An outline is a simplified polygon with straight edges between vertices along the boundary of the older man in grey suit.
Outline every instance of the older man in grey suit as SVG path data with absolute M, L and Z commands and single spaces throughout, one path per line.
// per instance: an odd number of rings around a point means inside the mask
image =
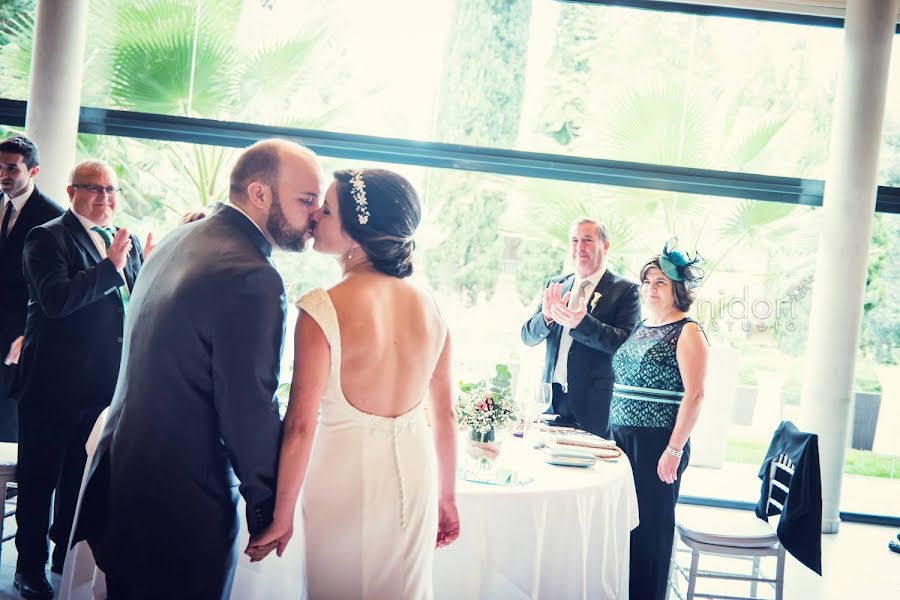
M 87 539 L 106 577 L 110 600 L 165 598 L 229 598 L 236 556 L 238 490 L 246 501 L 249 533 L 258 535 L 272 520 L 281 428 L 275 397 L 284 332 L 285 299 L 283 282 L 270 260 L 271 247 L 300 252 L 309 236 L 309 217 L 318 206 L 321 183 L 317 161 L 311 151 L 290 142 L 270 140 L 256 143 L 239 158 L 231 174 L 230 204 L 217 206 L 210 216 L 176 229 L 159 244 L 141 274 L 130 301 L 121 371 L 109 417 L 92 463 L 74 540 Z

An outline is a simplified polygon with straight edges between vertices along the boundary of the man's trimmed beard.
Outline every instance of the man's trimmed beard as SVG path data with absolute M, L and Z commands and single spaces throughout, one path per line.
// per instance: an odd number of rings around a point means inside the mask
M 300 252 L 304 251 L 306 244 L 305 238 L 309 230 L 308 226 L 302 229 L 296 229 L 290 226 L 284 216 L 278 192 L 274 185 L 272 188 L 272 205 L 266 223 L 266 227 L 273 241 L 280 250 L 295 252 Z

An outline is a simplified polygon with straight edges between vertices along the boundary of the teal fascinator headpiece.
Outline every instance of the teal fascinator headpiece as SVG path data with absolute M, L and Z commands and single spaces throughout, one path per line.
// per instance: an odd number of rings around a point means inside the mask
M 703 260 L 697 253 L 692 259 L 687 253 L 676 250 L 678 239 L 675 237 L 666 242 L 659 258 L 660 268 L 666 276 L 675 281 L 684 282 L 689 289 L 699 286 L 705 274 L 702 268 L 698 266 Z

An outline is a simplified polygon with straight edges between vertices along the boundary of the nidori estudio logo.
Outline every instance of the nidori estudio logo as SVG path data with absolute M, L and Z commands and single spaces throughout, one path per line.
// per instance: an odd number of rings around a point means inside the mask
M 698 298 L 697 307 L 699 318 L 711 331 L 723 331 L 730 332 L 773 331 L 794 332 L 798 328 L 797 319 L 800 303 L 812 290 L 813 276 L 808 276 L 793 284 L 782 295 L 765 296 L 751 293 L 746 284 L 738 293 L 730 293 L 724 290 L 719 290 L 719 298 Z

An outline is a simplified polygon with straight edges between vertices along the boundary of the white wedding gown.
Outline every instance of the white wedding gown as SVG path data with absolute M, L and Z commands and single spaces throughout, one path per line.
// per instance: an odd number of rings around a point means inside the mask
M 297 305 L 319 324 L 331 347 L 331 370 L 321 405 L 321 416 L 302 493 L 302 511 L 305 534 L 306 573 L 309 599 L 407 599 L 432 597 L 432 566 L 437 530 L 437 490 L 434 445 L 421 405 L 394 419 L 361 412 L 345 399 L 341 386 L 341 336 L 336 312 L 327 292 L 319 289 L 307 293 Z
M 231 595 L 232 600 L 264 600 L 419 599 L 432 597 L 432 566 L 437 530 L 437 494 L 435 454 L 431 434 L 424 417 L 422 404 L 397 418 L 385 418 L 361 412 L 346 401 L 340 385 L 341 341 L 337 316 L 327 292 L 318 288 L 308 293 L 296 304 L 319 324 L 331 347 L 331 372 L 321 404 L 321 418 L 301 496 L 302 510 L 297 512 L 293 539 L 280 559 L 274 554 L 255 564 L 242 552 L 248 541 L 243 499 L 239 505 L 240 524 L 239 553 Z M 59 600 L 102 600 L 105 596 L 105 577 L 95 564 L 89 547 L 83 541 L 69 552 L 59 591 Z M 98 420 L 86 448 L 89 465 L 106 416 L 106 410 Z

